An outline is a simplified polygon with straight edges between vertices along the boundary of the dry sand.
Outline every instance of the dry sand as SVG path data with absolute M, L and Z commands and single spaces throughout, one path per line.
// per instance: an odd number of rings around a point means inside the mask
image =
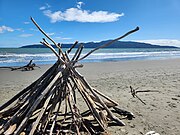
M 114 135 L 143 135 L 149 131 L 153 130 L 157 132 L 162 135 L 180 135 L 180 59 L 174 59 L 172 60 L 140 61 L 117 62 L 97 63 L 85 63 L 83 68 L 79 70 L 85 77 L 91 85 L 111 98 L 118 102 L 123 109 L 133 112 L 136 118 L 132 120 L 122 120 L 127 124 L 124 127 L 114 126 L 107 127 L 109 132 Z M 42 66 L 41 65 L 41 69 L 37 69 L 33 71 L 11 71 L 8 69 L 0 69 L 0 105 L 7 101 L 11 97 L 34 81 L 39 77 L 47 70 L 50 65 Z M 138 99 L 131 96 L 129 86 L 131 86 L 134 88 L 140 88 L 137 90 L 158 90 L 159 92 L 138 93 L 137 95 L 146 103 L 146 105 L 142 104 Z

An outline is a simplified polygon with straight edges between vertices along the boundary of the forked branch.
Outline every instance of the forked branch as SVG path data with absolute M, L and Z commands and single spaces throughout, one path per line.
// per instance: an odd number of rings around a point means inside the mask
M 43 38 L 44 42 L 39 42 L 51 49 L 52 51 L 58 58 L 64 65 L 65 63 L 65 61 L 63 59 L 62 60 L 60 56 L 56 51 L 50 44 L 45 41 L 45 38 L 44 40 Z
M 35 25 L 40 31 L 40 32 L 46 36 L 50 41 L 52 41 L 53 44 L 58 48 L 60 52 L 63 56 L 65 58 L 64 54 L 62 50 L 51 37 L 50 39 L 50 36 L 48 36 L 36 22 L 32 17 L 30 18 Z
M 144 92 L 158 92 L 160 91 L 152 90 L 143 90 L 139 91 L 141 90 L 137 91 L 138 88 L 134 89 L 134 87 L 133 89 L 131 85 L 130 87 L 131 93 L 134 98 L 136 97 L 137 98 L 145 105 L 147 104 L 138 96 L 137 97 L 137 93 Z

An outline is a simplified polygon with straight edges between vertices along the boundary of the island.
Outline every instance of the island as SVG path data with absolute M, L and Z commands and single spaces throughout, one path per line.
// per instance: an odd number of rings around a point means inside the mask
M 105 48 L 179 48 L 177 47 L 176 47 L 172 45 L 173 46 L 168 46 L 154 45 L 146 43 L 137 42 L 127 41 L 118 41 L 114 43 L 107 47 Z M 111 41 L 112 40 L 105 40 L 107 41 L 95 42 L 91 42 L 83 43 L 83 44 L 85 48 L 95 48 L 99 46 L 107 43 Z M 23 48 L 45 48 L 47 47 L 41 44 L 34 44 L 32 45 L 27 45 L 20 47 Z M 73 45 L 69 43 L 69 44 L 67 43 L 65 44 L 61 44 L 62 48 L 69 48 Z M 57 47 L 53 45 L 52 45 L 55 49 Z M 78 47 L 77 45 L 76 47 Z

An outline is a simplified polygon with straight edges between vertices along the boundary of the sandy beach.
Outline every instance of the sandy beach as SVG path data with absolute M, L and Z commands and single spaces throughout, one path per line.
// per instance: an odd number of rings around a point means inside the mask
M 100 63 L 84 63 L 84 68 L 78 69 L 84 76 L 88 81 L 91 85 L 111 98 L 118 102 L 121 107 L 126 110 L 133 112 L 136 117 L 132 120 L 128 120 L 124 119 L 123 122 L 127 125 L 123 127 L 115 126 L 109 126 L 108 131 L 113 135 L 143 135 L 149 131 L 155 131 L 161 135 L 179 135 L 180 133 L 180 78 L 180 59 L 170 59 L 172 60 L 136 61 L 108 62 Z M 42 65 L 41 69 L 37 68 L 33 71 L 12 71 L 9 69 L 0 69 L 0 106 L 18 92 L 30 84 L 43 74 L 51 65 Z M 137 90 L 148 90 L 159 91 L 157 92 L 145 92 L 136 94 L 147 104 L 145 105 L 136 98 L 133 98 L 130 92 L 130 85 L 134 88 L 140 88 Z

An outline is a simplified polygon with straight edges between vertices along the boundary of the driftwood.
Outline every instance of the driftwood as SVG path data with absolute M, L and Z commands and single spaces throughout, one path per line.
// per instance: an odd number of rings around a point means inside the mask
M 27 71 L 34 70 L 35 67 L 41 68 L 38 66 L 34 63 L 33 64 L 31 59 L 30 61 L 27 65 L 19 67 L 0 67 L 1 68 L 10 68 L 11 70 L 12 71 L 22 69 L 20 70 Z
M 148 92 L 160 92 L 156 90 L 136 90 L 140 88 L 138 88 L 134 89 L 131 85 L 130 88 L 131 92 L 130 90 L 132 96 L 135 98 L 139 99 L 145 106 L 146 104 L 138 95 L 137 97 L 137 93 Z
M 32 21 L 43 34 L 59 48 L 59 54 L 44 38 L 41 43 L 51 49 L 58 59 L 56 63 L 42 75 L 42 76 L 29 86 L 20 92 L 7 102 L 0 107 L 0 120 L 1 118 L 0 134 L 15 134 L 13 135 L 26 134 L 32 135 L 37 134 L 48 134 L 52 135 L 57 134 L 75 134 L 79 135 L 83 132 L 86 132 L 88 134 L 98 134 L 102 132 L 106 132 L 107 127 L 109 122 L 114 122 L 120 126 L 124 126 L 125 124 L 122 120 L 113 114 L 110 108 L 121 115 L 127 116 L 127 118 L 131 119 L 134 117 L 132 113 L 121 109 L 117 107 L 119 104 L 94 88 L 92 88 L 85 78 L 75 69 L 83 66 L 81 65 L 77 65 L 77 62 L 85 58 L 95 51 L 101 48 L 105 47 L 118 40 L 138 30 L 140 28 L 137 28 L 114 40 L 109 43 L 102 46 L 96 48 L 88 53 L 84 56 L 80 58 L 84 45 L 80 44 L 75 54 L 71 59 L 69 56 L 69 54 L 74 47 L 79 43 L 76 41 L 73 46 L 64 53 L 61 48 L 60 45 L 55 43 L 39 26 L 34 20 L 35 19 L 31 18 Z M 77 97 L 78 92 L 82 98 L 87 106 L 88 110 L 81 110 L 79 107 L 80 102 L 78 102 Z

